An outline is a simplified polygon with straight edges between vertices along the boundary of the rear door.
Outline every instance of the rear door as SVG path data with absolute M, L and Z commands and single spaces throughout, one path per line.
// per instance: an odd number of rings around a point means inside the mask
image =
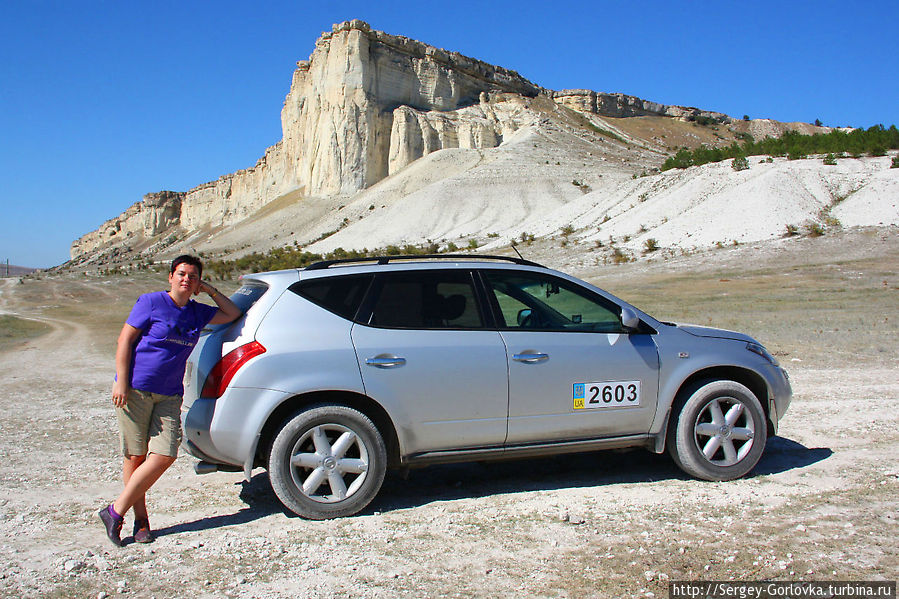
M 487 329 L 470 270 L 442 269 L 378 273 L 362 324 L 353 325 L 352 336 L 366 392 L 385 407 L 394 419 L 406 454 L 453 449 L 501 446 L 505 438 L 508 404 L 506 353 L 499 331 Z

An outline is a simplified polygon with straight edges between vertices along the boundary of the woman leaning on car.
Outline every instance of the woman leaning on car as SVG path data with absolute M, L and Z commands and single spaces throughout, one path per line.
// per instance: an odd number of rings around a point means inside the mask
M 202 262 L 197 258 L 183 254 L 172 262 L 169 277 L 169 290 L 145 294 L 139 297 L 119 335 L 116 354 L 116 377 L 112 391 L 112 400 L 116 410 L 124 459 L 123 468 L 124 489 L 116 500 L 98 512 L 109 538 L 117 547 L 122 545 L 121 532 L 125 513 L 134 508 L 134 541 L 147 544 L 154 539 L 149 523 L 145 493 L 175 461 L 181 440 L 180 408 L 183 394 L 183 379 L 186 361 L 206 325 L 232 322 L 242 314 L 232 301 L 202 279 Z M 202 292 L 208 294 L 217 307 L 197 302 L 190 298 Z

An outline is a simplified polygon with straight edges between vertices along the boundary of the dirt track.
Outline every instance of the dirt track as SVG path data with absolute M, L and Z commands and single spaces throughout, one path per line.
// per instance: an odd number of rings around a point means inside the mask
M 874 358 L 859 352 L 854 360 L 827 360 L 828 348 L 787 347 L 780 353 L 793 378 L 795 401 L 752 477 L 728 483 L 708 483 L 685 478 L 666 457 L 640 452 L 588 454 L 533 461 L 441 466 L 412 472 L 408 480 L 391 476 L 370 509 L 362 516 L 327 522 L 308 522 L 284 513 L 271 492 L 263 470 L 245 484 L 240 474 L 193 475 L 191 458 L 183 455 L 150 495 L 151 516 L 159 538 L 153 545 L 116 548 L 107 541 L 94 512 L 120 491 L 117 434 L 109 397 L 114 336 L 136 294 L 154 286 L 148 275 L 134 280 L 100 280 L 66 275 L 17 283 L 16 279 L 1 281 L 0 310 L 43 320 L 54 330 L 0 355 L 4 383 L 0 390 L 0 579 L 1 596 L 262 597 L 506 597 L 666 597 L 668 579 L 895 580 L 899 571 L 897 547 L 899 407 L 898 340 L 885 338 Z M 895 314 L 899 290 L 895 242 L 886 257 L 865 255 L 842 266 L 869 282 L 879 306 L 866 299 L 871 315 Z M 633 289 L 653 283 L 652 267 L 636 267 L 596 278 L 619 278 Z M 705 276 L 698 258 L 678 271 L 716 280 L 740 260 L 736 253 Z M 806 318 L 816 326 L 831 317 L 809 304 Z M 884 270 L 890 274 L 882 296 L 875 293 Z M 861 341 L 849 333 L 843 335 L 850 349 Z M 761 272 L 751 283 L 762 286 L 769 275 Z M 768 282 L 773 297 L 784 282 Z M 725 313 L 734 296 L 720 298 Z

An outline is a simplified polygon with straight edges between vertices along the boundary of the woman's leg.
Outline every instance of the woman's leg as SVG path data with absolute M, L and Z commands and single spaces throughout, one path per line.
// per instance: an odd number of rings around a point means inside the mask
M 125 489 L 113 504 L 113 508 L 118 514 L 123 515 L 131 508 L 135 506 L 135 515 L 139 516 L 138 508 L 139 502 L 143 503 L 142 510 L 146 513 L 145 493 L 175 461 L 175 457 L 162 455 L 150 452 L 142 463 L 133 469 L 125 483 Z
M 123 468 L 123 480 L 126 486 L 135 470 L 146 460 L 147 455 L 141 455 L 137 456 L 129 455 L 124 457 Z M 135 501 L 133 506 L 135 519 L 148 519 L 148 514 L 146 503 L 146 493 Z M 121 511 L 117 513 L 124 515 Z

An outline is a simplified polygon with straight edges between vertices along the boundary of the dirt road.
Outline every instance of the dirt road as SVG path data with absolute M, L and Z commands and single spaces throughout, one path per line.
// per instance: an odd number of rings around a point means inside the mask
M 285 514 L 270 491 L 265 471 L 257 470 L 249 483 L 239 474 L 194 475 L 191 458 L 184 454 L 150 494 L 151 517 L 159 539 L 152 545 L 114 548 L 107 539 L 94 512 L 120 492 L 117 433 L 110 398 L 113 337 L 137 293 L 154 286 L 149 276 L 137 280 L 97 279 L 69 274 L 23 282 L 3 280 L 0 311 L 44 320 L 53 331 L 0 353 L 0 478 L 0 596 L 38 597 L 667 597 L 668 580 L 841 580 L 896 579 L 899 569 L 897 546 L 899 506 L 899 380 L 896 339 L 887 340 L 885 357 L 826 361 L 826 347 L 807 359 L 800 346 L 781 353 L 795 385 L 794 403 L 752 477 L 722 484 L 687 479 L 664 457 L 639 451 L 590 454 L 532 461 L 442 466 L 413 471 L 407 480 L 392 475 L 368 511 L 358 517 L 315 523 Z M 651 284 L 649 269 L 626 271 L 628 285 Z M 891 292 L 871 313 L 895 312 L 899 292 Z M 784 283 L 760 272 L 753 285 L 769 284 L 773 297 Z M 873 268 L 863 260 L 846 268 L 861 275 Z M 809 303 L 807 320 L 828 319 Z M 893 264 L 888 285 L 899 287 Z

